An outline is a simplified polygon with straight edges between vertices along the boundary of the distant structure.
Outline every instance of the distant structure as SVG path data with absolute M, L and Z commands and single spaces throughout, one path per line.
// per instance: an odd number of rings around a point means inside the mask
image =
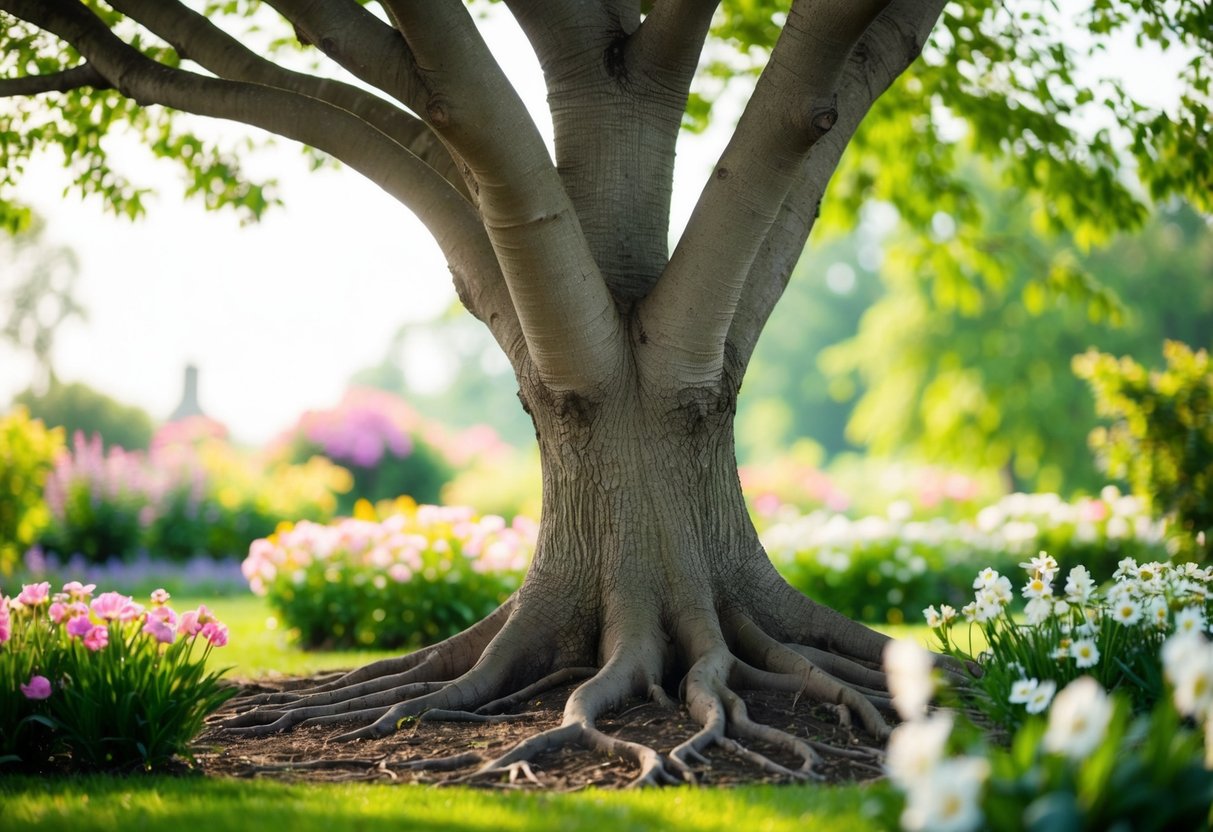
M 206 417 L 198 401 L 197 389 L 198 383 L 198 369 L 194 364 L 189 364 L 185 367 L 183 396 L 177 407 L 169 417 L 167 422 L 175 422 L 194 417 Z

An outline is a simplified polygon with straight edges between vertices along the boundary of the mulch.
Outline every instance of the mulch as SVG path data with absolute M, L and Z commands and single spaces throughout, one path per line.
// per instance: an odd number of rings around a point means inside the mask
M 339 726 L 301 728 L 262 737 L 232 737 L 214 721 L 197 741 L 196 761 L 204 774 L 242 778 L 270 778 L 288 781 L 326 782 L 347 781 L 453 784 L 475 769 L 474 765 L 447 771 L 410 768 L 411 761 L 476 754 L 490 760 L 532 734 L 559 725 L 566 699 L 577 686 L 572 684 L 543 694 L 518 708 L 519 720 L 492 724 L 416 721 L 381 739 L 337 742 L 333 739 L 351 728 Z M 573 746 L 542 754 L 530 764 L 539 784 L 522 777 L 472 780 L 469 784 L 492 788 L 567 792 L 586 788 L 619 789 L 627 787 L 639 771 L 632 762 Z M 862 748 L 877 744 L 858 727 L 841 726 L 834 708 L 803 702 L 792 694 L 761 691 L 741 692 L 753 719 L 800 737 L 839 747 Z M 694 734 L 699 727 L 681 706 L 676 710 L 639 700 L 597 721 L 604 732 L 667 752 Z M 700 784 L 719 787 L 792 782 L 787 776 L 765 772 L 753 763 L 718 747 L 704 753 L 710 764 L 696 768 Z M 877 762 L 823 754 L 815 771 L 828 783 L 867 782 L 882 776 Z M 245 685 L 245 693 L 292 689 L 314 685 L 315 679 L 284 679 L 267 685 L 264 680 Z M 798 768 L 800 760 L 779 749 L 748 741 L 744 744 L 789 768 Z M 231 716 L 230 706 L 215 717 Z

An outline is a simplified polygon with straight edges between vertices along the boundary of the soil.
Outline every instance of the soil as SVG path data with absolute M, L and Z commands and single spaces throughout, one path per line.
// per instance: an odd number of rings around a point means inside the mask
M 364 781 L 441 784 L 458 783 L 476 768 L 477 759 L 490 760 L 533 733 L 559 725 L 565 701 L 576 685 L 572 684 L 543 694 L 517 709 L 518 721 L 488 724 L 416 721 L 386 738 L 336 743 L 332 740 L 350 727 L 334 726 L 299 728 L 263 737 L 233 737 L 218 724 L 232 713 L 232 705 L 219 712 L 197 742 L 197 762 L 204 773 L 220 776 L 273 778 L 291 781 Z M 814 771 L 826 783 L 865 782 L 881 777 L 879 758 L 862 753 L 877 743 L 857 726 L 842 726 L 835 708 L 798 701 L 793 693 L 742 692 L 752 718 L 805 739 L 860 752 L 852 758 L 823 753 Z M 537 783 L 523 777 L 469 780 L 469 784 L 495 788 L 571 792 L 585 788 L 619 789 L 627 787 L 638 772 L 633 763 L 574 746 L 542 754 L 530 764 Z M 640 700 L 597 722 L 606 733 L 668 751 L 692 736 L 699 728 L 682 706 L 676 710 Z M 710 765 L 695 768 L 700 785 L 723 786 L 793 782 L 788 776 L 765 772 L 756 764 L 718 747 L 705 752 Z M 285 679 L 268 684 L 264 680 L 244 685 L 243 694 L 312 686 L 317 679 Z M 749 747 L 794 770 L 801 761 L 777 749 L 754 743 Z M 415 761 L 452 758 L 465 764 L 449 770 L 414 767 Z

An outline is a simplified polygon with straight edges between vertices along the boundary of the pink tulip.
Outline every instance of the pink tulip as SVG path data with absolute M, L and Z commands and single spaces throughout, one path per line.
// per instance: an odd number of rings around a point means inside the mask
M 70 610 L 68 606 L 61 601 L 57 601 L 51 604 L 48 613 L 51 620 L 56 624 L 61 623 L 68 614 Z
M 229 631 L 227 626 L 212 620 L 203 626 L 201 630 L 202 636 L 208 640 L 212 646 L 219 647 L 225 646 L 228 642 Z
M 62 591 L 72 597 L 82 599 L 88 599 L 96 588 L 95 584 L 84 585 L 77 581 L 72 581 L 64 584 Z
M 104 620 L 114 620 L 129 621 L 139 616 L 143 610 L 142 606 L 133 602 L 129 596 L 124 596 L 116 592 L 107 592 L 92 601 L 91 606 L 92 612 Z
M 162 606 L 153 608 L 148 614 L 143 631 L 151 635 L 162 643 L 168 644 L 173 642 L 176 634 L 177 617 L 171 608 Z
M 88 633 L 84 636 L 84 645 L 91 651 L 95 652 L 100 650 L 107 646 L 108 642 L 108 628 L 102 624 L 91 628 Z
M 36 584 L 30 584 L 24 585 L 16 600 L 20 603 L 27 606 L 37 606 L 46 602 L 49 598 L 49 594 L 50 586 L 49 582 L 43 582 Z
M 162 588 L 158 588 L 151 593 L 151 600 L 154 605 L 161 606 L 167 603 L 171 597 L 169 593 Z
M 70 636 L 80 638 L 88 634 L 91 630 L 93 625 L 88 615 L 77 615 L 69 620 L 66 629 Z
M 11 618 L 9 610 L 9 598 L 0 595 L 0 644 L 7 642 L 11 637 Z
M 40 675 L 33 675 L 28 684 L 18 684 L 22 693 L 27 699 L 34 700 L 42 700 L 48 698 L 51 694 L 52 690 L 50 682 L 47 677 Z

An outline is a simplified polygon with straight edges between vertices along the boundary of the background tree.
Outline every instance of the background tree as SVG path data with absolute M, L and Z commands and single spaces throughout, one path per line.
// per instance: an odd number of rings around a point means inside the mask
M 147 412 L 135 406 L 123 403 L 81 383 L 55 383 L 43 394 L 28 389 L 14 397 L 14 404 L 24 406 L 32 418 L 40 419 L 49 427 L 61 427 L 69 442 L 77 431 L 89 439 L 98 434 L 106 447 L 119 447 L 129 450 L 145 450 L 149 447 L 154 430 L 153 420 Z
M 793 773 L 737 743 L 763 740 L 801 756 L 803 776 L 817 753 L 798 738 L 751 721 L 735 688 L 778 688 L 842 706 L 877 742 L 887 736 L 885 682 L 877 663 L 886 639 L 794 591 L 775 572 L 750 524 L 737 480 L 732 433 L 736 396 L 760 331 L 792 272 L 845 147 L 857 143 L 832 200 L 843 208 L 887 191 L 911 222 L 943 210 L 964 223 L 978 210 L 955 180 L 952 150 L 940 124 L 968 123 L 979 152 L 1013 155 L 1010 176 L 1040 200 L 1044 224 L 1091 236 L 1140 221 L 1147 208 L 1120 177 L 1121 159 L 1110 137 L 1087 138 L 1073 128 L 1085 105 L 1100 105 L 1130 131 L 1139 171 L 1156 199 L 1179 193 L 1209 201 L 1208 85 L 1199 61 L 1185 72 L 1188 94 L 1167 114 L 1138 109 L 1115 86 L 1097 96 L 1073 83 L 1076 55 L 1059 41 L 1051 3 L 947 5 L 935 0 L 795 0 L 788 6 L 695 0 L 507 3 L 536 51 L 547 84 L 555 144 L 554 158 L 461 2 L 269 0 L 286 25 L 247 2 L 207 3 L 208 17 L 174 0 L 0 0 L 4 20 L 3 95 L 56 94 L 53 109 L 18 103 L 0 128 L 9 175 L 35 150 L 54 145 L 85 172 L 80 184 L 119 210 L 138 214 L 140 193 L 112 168 L 99 137 L 122 121 L 157 153 L 179 161 L 207 199 L 258 212 L 265 193 L 243 183 L 175 118 L 175 111 L 242 121 L 326 152 L 377 182 L 425 222 L 447 257 L 459 297 L 507 353 L 536 429 L 543 465 L 544 510 L 536 553 L 522 589 L 482 623 L 435 647 L 369 666 L 321 689 L 264 699 L 229 727 L 253 733 L 350 720 L 365 723 L 349 737 L 389 734 L 405 717 L 495 712 L 563 680 L 586 678 L 569 698 L 562 726 L 530 738 L 479 770 L 518 772 L 534 754 L 571 741 L 635 760 L 645 783 L 682 779 L 713 742 L 737 749 L 768 769 Z M 748 59 L 758 74 L 734 131 L 672 252 L 668 244 L 673 162 L 678 140 L 695 79 L 708 34 L 736 49 L 727 58 L 744 77 Z M 1141 29 L 1154 42 L 1207 52 L 1211 9 L 1204 3 L 1141 4 L 1101 1 L 1078 23 L 1092 34 Z M 667 753 L 600 732 L 595 718 L 635 694 L 666 701 L 680 678 L 688 709 L 703 729 Z M 299 73 L 273 61 L 294 32 L 316 69 Z M 912 66 L 893 98 L 857 133 L 877 98 Z M 335 63 L 383 95 L 326 76 Z

